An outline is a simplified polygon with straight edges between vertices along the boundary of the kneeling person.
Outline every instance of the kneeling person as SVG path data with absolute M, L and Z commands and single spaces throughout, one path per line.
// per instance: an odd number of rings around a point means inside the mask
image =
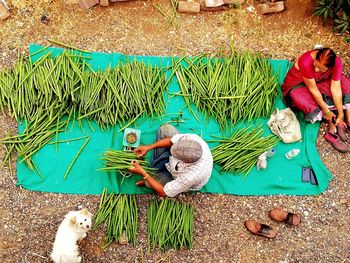
M 167 124 L 160 127 L 157 133 L 156 143 L 140 146 L 133 151 L 140 157 L 143 156 L 149 151 L 153 149 L 152 157 L 150 162 L 150 166 L 158 170 L 154 177 L 148 174 L 138 163 L 134 162 L 129 170 L 134 173 L 142 175 L 143 179 L 137 183 L 138 186 L 145 185 L 153 190 L 162 196 L 174 197 L 180 193 L 192 190 L 195 191 L 199 190 L 208 182 L 212 172 L 213 164 L 213 159 L 209 147 L 205 141 L 196 134 L 180 134 L 174 126 Z

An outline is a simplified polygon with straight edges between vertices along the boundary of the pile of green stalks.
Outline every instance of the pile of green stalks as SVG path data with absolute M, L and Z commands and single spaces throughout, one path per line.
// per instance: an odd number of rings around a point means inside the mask
M 20 57 L 13 69 L 0 71 L 0 106 L 2 110 L 7 109 L 7 112 L 17 120 L 24 119 L 30 122 L 40 111 L 45 110 L 53 105 L 59 105 L 68 112 L 63 112 L 78 118 L 86 117 L 97 121 L 103 127 L 110 125 L 123 124 L 141 115 L 154 117 L 161 115 L 165 108 L 164 93 L 169 83 L 166 79 L 165 73 L 161 67 L 147 65 L 143 62 L 133 61 L 119 65 L 114 68 L 108 68 L 104 71 L 94 71 L 87 61 L 92 58 L 70 51 L 66 51 L 54 58 L 48 53 L 35 62 Z
M 95 216 L 95 222 L 93 228 L 95 231 L 100 224 L 104 224 L 107 229 L 107 233 L 104 248 L 106 248 L 109 244 L 115 240 L 119 242 L 124 233 L 126 235 L 127 241 L 135 246 L 136 244 L 136 237 L 138 222 L 138 209 L 136 197 L 133 195 L 123 195 L 121 194 L 117 195 L 113 193 L 108 194 L 107 190 L 104 188 L 100 201 L 99 208 Z
M 60 132 L 64 131 L 67 127 L 68 121 L 61 118 L 61 115 L 66 112 L 66 109 L 57 104 L 53 104 L 45 109 L 40 109 L 37 114 L 27 121 L 27 125 L 23 132 L 19 135 L 13 135 L 9 134 L 6 138 L 1 139 L 0 142 L 6 145 L 7 153 L 4 159 L 4 162 L 8 161 L 16 150 L 18 157 L 28 165 L 28 166 L 32 171 L 34 167 L 40 175 L 41 175 L 32 159 L 32 158 L 41 148 L 52 140 Z
M 207 119 L 214 117 L 219 124 L 221 129 L 224 130 L 229 126 L 233 126 L 238 122 L 244 120 L 249 121 L 256 118 L 269 116 L 273 108 L 275 98 L 278 93 L 278 80 L 272 69 L 268 59 L 263 58 L 259 53 L 256 54 L 249 51 L 243 52 L 237 52 L 231 47 L 231 55 L 214 58 L 210 58 L 202 56 L 191 58 L 183 58 L 173 61 L 173 67 L 180 85 L 181 93 L 189 109 L 192 101 L 196 107 L 204 114 Z
M 215 163 L 221 166 L 221 171 L 225 172 L 242 173 L 246 176 L 256 164 L 259 156 L 273 147 L 279 142 L 279 138 L 273 134 L 266 137 L 262 137 L 264 130 L 260 127 L 254 128 L 246 127 L 233 133 L 231 137 L 220 137 L 216 140 L 211 140 L 207 142 L 219 142 L 220 144 L 212 149 L 211 150 L 214 162 Z
M 151 175 L 153 175 L 156 173 L 157 169 L 149 167 L 149 163 L 145 160 L 137 157 L 137 156 L 133 151 L 129 151 L 117 150 L 109 149 L 111 150 L 107 150 L 104 154 L 104 157 L 101 159 L 104 161 L 105 167 L 101 168 L 100 171 L 116 171 L 125 177 L 129 177 L 133 174 L 128 170 L 133 165 L 131 163 L 136 160 L 144 170 Z
M 148 222 L 148 243 L 149 251 L 157 246 L 165 251 L 171 247 L 176 250 L 182 248 L 192 248 L 193 240 L 193 225 L 194 211 L 193 207 L 188 204 L 165 198 L 160 201 L 151 198 L 147 212 Z
M 35 166 L 30 157 L 61 132 L 66 130 L 70 121 L 78 120 L 78 124 L 82 127 L 81 120 L 85 117 L 90 125 L 89 119 L 95 120 L 103 129 L 111 125 L 130 123 L 142 116 L 148 116 L 152 117 L 161 115 L 165 108 L 164 93 L 169 83 L 166 79 L 165 71 L 160 67 L 147 65 L 143 62 L 133 61 L 103 71 L 94 71 L 89 64 L 90 56 L 77 51 L 65 51 L 54 58 L 49 51 L 35 62 L 27 58 L 19 57 L 16 65 L 11 69 L 0 71 L 0 109 L 10 115 L 17 121 L 25 121 L 28 125 L 21 135 L 10 135 L 0 142 L 7 144 L 7 153 L 5 161 L 9 160 L 15 149 L 31 170 Z

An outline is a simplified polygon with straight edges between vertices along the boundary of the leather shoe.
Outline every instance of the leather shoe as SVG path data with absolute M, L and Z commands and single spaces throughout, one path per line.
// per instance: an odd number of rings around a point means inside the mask
M 269 238 L 275 238 L 277 233 L 274 229 L 269 226 L 265 224 L 262 224 L 254 220 L 248 220 L 244 222 L 245 227 L 252 233 L 256 235 L 263 236 Z
M 347 139 L 347 127 L 345 123 L 344 123 L 337 125 L 337 133 L 341 140 L 345 142 Z
M 291 225 L 295 226 L 300 224 L 301 220 L 301 218 L 299 214 L 293 213 L 280 208 L 276 208 L 271 210 L 270 209 L 269 214 L 270 218 L 276 221 L 281 222 L 285 222 Z
M 347 152 L 349 152 L 349 147 L 341 140 L 337 134 L 329 132 L 327 132 L 324 136 L 325 139 L 330 142 L 333 147 L 337 150 L 344 153 Z

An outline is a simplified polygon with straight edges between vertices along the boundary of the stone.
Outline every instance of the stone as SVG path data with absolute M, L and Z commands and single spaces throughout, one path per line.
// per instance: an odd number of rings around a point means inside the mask
M 199 13 L 200 11 L 200 3 L 195 2 L 179 1 L 178 6 L 178 11 L 184 13 Z
M 6 4 L 2 1 L 0 0 L 0 20 L 4 20 L 8 18 L 10 15 L 9 9 Z
M 98 4 L 99 4 L 99 0 L 78 0 L 79 5 L 82 9 L 86 9 L 85 10 L 90 8 Z
M 258 5 L 258 9 L 261 14 L 266 14 L 280 12 L 284 10 L 284 1 L 280 1 L 278 2 L 268 3 L 260 4 Z
M 207 7 L 205 1 L 206 0 L 201 0 L 200 5 L 200 10 L 203 11 L 209 11 L 214 12 L 219 11 L 223 11 L 225 7 L 224 6 L 212 7 Z
M 109 3 L 109 0 L 100 0 L 100 5 L 106 7 L 108 7 Z
M 340 199 L 339 203 L 342 204 L 347 204 L 348 203 L 347 199 Z
M 64 0 L 66 4 L 78 4 L 78 0 Z
M 227 5 L 233 5 L 238 6 L 242 5 L 245 1 L 246 0 L 224 0 L 224 3 Z
M 221 6 L 225 4 L 224 1 L 225 0 L 205 0 L 205 3 L 206 7 L 217 7 Z

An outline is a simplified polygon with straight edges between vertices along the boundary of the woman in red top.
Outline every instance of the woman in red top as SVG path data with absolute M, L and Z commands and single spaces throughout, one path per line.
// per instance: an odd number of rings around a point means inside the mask
M 321 48 L 304 53 L 295 63 L 288 73 L 282 86 L 283 95 L 286 103 L 293 108 L 297 108 L 303 112 L 306 120 L 313 123 L 324 118 L 329 122 L 329 132 L 326 133 L 325 138 L 332 143 L 335 148 L 341 151 L 348 151 L 349 149 L 344 142 L 347 138 L 346 132 L 349 125 L 350 127 L 350 79 L 342 74 L 342 63 L 339 57 L 337 57 L 332 49 L 326 48 Z M 332 111 L 337 110 L 337 115 Z

